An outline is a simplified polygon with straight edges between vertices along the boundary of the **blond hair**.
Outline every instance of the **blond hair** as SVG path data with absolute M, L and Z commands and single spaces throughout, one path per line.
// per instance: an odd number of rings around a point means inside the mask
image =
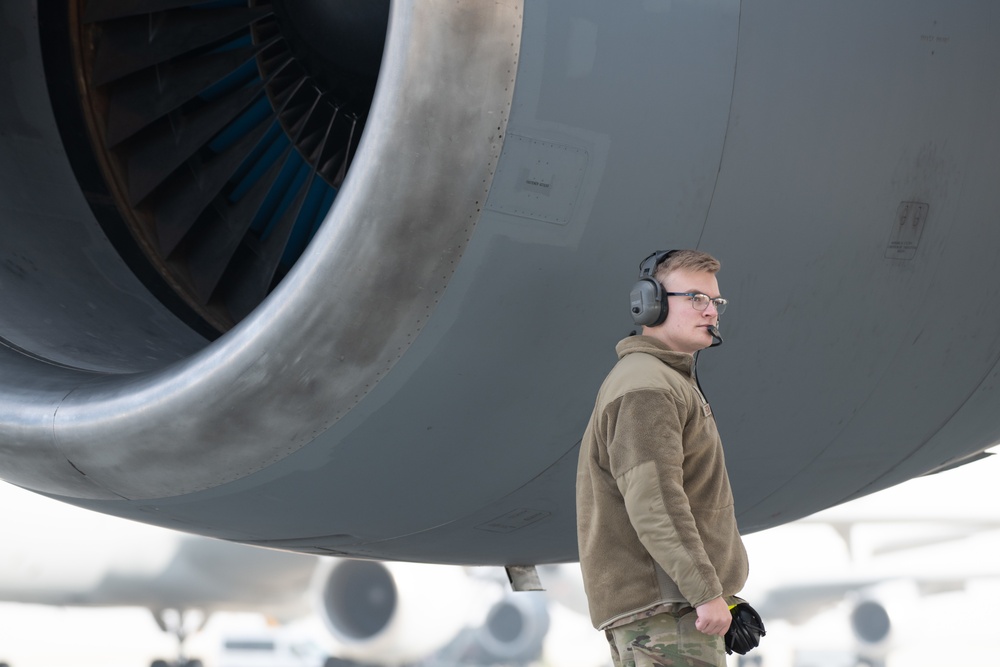
M 662 285 L 670 273 L 676 270 L 687 270 L 715 274 L 721 269 L 721 262 L 707 253 L 690 249 L 674 250 L 665 261 L 659 264 L 655 271 L 655 277 Z

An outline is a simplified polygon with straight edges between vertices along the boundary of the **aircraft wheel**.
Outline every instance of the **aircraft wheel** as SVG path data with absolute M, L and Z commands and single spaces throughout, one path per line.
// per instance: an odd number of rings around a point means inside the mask
M 356 663 L 350 661 L 346 661 L 338 658 L 332 657 L 328 657 L 324 663 L 324 667 L 358 667 Z

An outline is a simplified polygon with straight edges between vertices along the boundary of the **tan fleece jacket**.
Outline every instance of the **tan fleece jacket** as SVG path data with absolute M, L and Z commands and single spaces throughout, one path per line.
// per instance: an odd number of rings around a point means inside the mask
M 693 607 L 720 596 L 732 596 L 741 590 L 749 573 L 747 556 L 735 520 L 733 498 L 715 421 L 694 380 L 692 355 L 670 351 L 657 339 L 636 335 L 622 340 L 616 348 L 620 360 L 603 383 L 581 444 L 577 478 L 578 539 L 581 564 L 593 625 L 600 630 L 620 619 L 662 603 L 686 602 Z

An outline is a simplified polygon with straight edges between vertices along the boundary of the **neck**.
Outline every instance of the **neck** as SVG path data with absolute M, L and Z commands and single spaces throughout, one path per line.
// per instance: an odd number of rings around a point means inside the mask
M 663 344 L 670 351 L 682 354 L 686 354 L 693 356 L 694 353 L 676 349 L 666 337 L 660 327 L 655 327 L 643 326 L 640 332 L 641 335 L 655 339 Z

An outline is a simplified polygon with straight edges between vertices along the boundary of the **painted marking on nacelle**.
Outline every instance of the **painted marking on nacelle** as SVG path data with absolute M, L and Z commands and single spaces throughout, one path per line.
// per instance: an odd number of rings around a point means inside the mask
M 915 255 L 929 211 L 929 205 L 925 203 L 904 201 L 899 204 L 884 258 L 894 259 L 911 260 Z
M 589 153 L 584 148 L 550 142 L 508 133 L 486 207 L 498 212 L 565 226 L 572 219 L 589 162 Z
M 482 524 L 475 526 L 476 529 L 490 532 L 507 533 L 520 529 L 549 517 L 551 512 L 521 508 L 509 512 Z

